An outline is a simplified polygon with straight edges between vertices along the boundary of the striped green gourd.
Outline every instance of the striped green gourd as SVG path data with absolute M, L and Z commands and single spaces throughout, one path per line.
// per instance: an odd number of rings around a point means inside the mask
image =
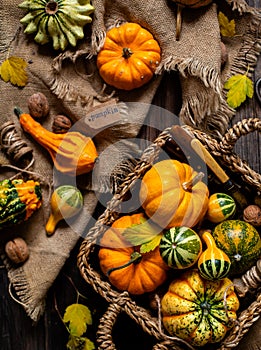
M 187 268 L 195 264 L 202 251 L 202 246 L 201 239 L 195 231 L 190 228 L 183 226 L 179 227 L 173 227 L 165 231 L 161 239 L 159 247 L 162 258 L 166 263 L 170 267 L 176 269 L 182 269 Z
M 230 274 L 233 275 L 237 274 L 241 274 L 245 272 L 254 265 L 261 255 L 261 240 L 258 231 L 250 224 L 244 221 L 234 219 L 236 220 L 226 220 L 218 224 L 214 229 L 212 233 L 214 239 L 218 248 L 222 250 L 227 254 L 231 261 L 231 265 Z
M 225 278 L 228 274 L 230 270 L 231 263 L 229 257 L 222 250 L 217 247 L 214 239 L 210 232 L 205 231 L 202 236 L 203 239 L 207 246 L 206 250 L 202 253 L 198 260 L 198 268 L 200 273 L 203 278 L 210 280 L 217 280 Z
M 206 215 L 206 218 L 210 221 L 214 223 L 219 223 L 229 218 L 235 213 L 236 209 L 236 204 L 234 199 L 230 196 L 224 193 L 213 193 L 209 198 L 208 207 Z
M 20 21 L 25 27 L 24 33 L 29 34 L 34 34 L 34 40 L 39 44 L 45 44 L 53 40 L 53 48 L 56 50 L 64 50 L 68 44 L 75 47 L 78 40 L 84 38 L 84 32 L 83 28 L 86 24 L 91 22 L 92 18 L 90 16 L 94 11 L 94 7 L 90 4 L 90 0 L 24 0 L 18 7 L 28 12 Z
M 24 181 L 21 179 L 12 180 L 6 179 L 0 182 L 0 229 L 2 229 L 22 222 L 27 220 L 41 205 L 42 199 L 41 189 L 39 183 L 32 180 Z

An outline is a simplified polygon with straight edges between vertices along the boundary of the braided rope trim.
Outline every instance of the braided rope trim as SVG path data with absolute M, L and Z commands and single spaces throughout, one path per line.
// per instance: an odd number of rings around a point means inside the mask
M 144 152 L 140 160 L 134 169 L 119 187 L 117 192 L 109 202 L 106 209 L 88 233 L 88 237 L 82 242 L 79 252 L 77 261 L 80 272 L 85 281 L 92 286 L 94 290 L 102 296 L 110 305 L 107 311 L 101 319 L 97 335 L 100 349 L 116 350 L 111 334 L 111 330 L 116 320 L 119 313 L 123 311 L 138 324 L 142 327 L 143 331 L 154 337 L 159 342 L 154 346 L 153 350 L 159 350 L 176 349 L 176 342 L 170 341 L 168 336 L 159 331 L 157 319 L 153 318 L 148 310 L 136 304 L 136 303 L 127 292 L 120 293 L 112 287 L 110 283 L 104 280 L 102 276 L 92 268 L 88 261 L 90 255 L 97 240 L 104 232 L 106 225 L 110 225 L 117 219 L 119 215 L 117 210 L 128 191 L 133 187 L 137 179 L 141 178 L 144 174 L 152 165 L 166 141 L 170 136 L 170 128 L 166 128 Z M 226 133 L 219 143 L 208 135 L 203 132 L 187 127 L 205 146 L 213 156 L 217 157 L 222 163 L 233 171 L 241 173 L 244 181 L 252 185 L 257 189 L 261 189 L 261 176 L 250 168 L 248 164 L 240 159 L 235 153 L 231 152 L 235 144 L 240 137 L 256 130 L 261 131 L 261 120 L 257 118 L 250 118 L 238 123 Z M 239 315 L 238 320 L 221 346 L 219 350 L 224 350 L 236 346 L 255 321 L 259 319 L 261 308 L 261 295 L 258 295 L 256 301 Z M 108 330 L 104 334 L 104 329 Z

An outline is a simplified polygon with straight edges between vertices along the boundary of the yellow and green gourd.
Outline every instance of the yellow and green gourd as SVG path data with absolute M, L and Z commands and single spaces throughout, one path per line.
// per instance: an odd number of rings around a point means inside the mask
M 29 34 L 35 34 L 34 39 L 38 44 L 45 44 L 53 40 L 53 48 L 56 50 L 64 50 L 69 44 L 74 47 L 76 46 L 78 39 L 82 39 L 84 37 L 84 33 L 83 29 L 86 24 L 91 22 L 93 20 L 90 16 L 94 11 L 94 7 L 90 4 L 90 0 L 24 0 L 18 7 L 28 12 L 20 21 L 25 27 L 24 33 Z
M 6 179 L 0 182 L 0 229 L 2 229 L 25 221 L 41 206 L 42 202 L 42 197 L 41 190 L 39 182 L 32 180 L 25 181 L 22 179 L 18 179 L 12 180 Z
M 236 209 L 236 204 L 234 199 L 230 196 L 224 193 L 213 193 L 209 198 L 207 213 L 206 214 L 206 218 L 211 222 L 215 223 L 219 223 L 229 218 L 235 213 Z
M 239 301 L 234 290 L 233 284 L 231 280 L 227 278 L 221 280 L 211 281 L 203 278 L 197 270 L 189 269 L 179 277 L 175 279 L 170 283 L 169 288 L 161 300 L 162 312 L 163 317 L 162 319 L 164 327 L 171 336 L 176 336 L 186 341 L 195 346 L 203 346 L 207 344 L 216 343 L 220 342 L 225 336 L 228 330 L 233 326 L 234 322 L 237 318 L 237 311 L 239 307 Z M 214 347 L 209 346 L 208 349 L 213 349 Z
M 232 275 L 241 274 L 245 272 L 253 266 L 261 256 L 261 240 L 258 232 L 255 227 L 248 223 L 242 220 L 238 220 L 226 220 L 220 223 L 213 229 L 212 234 L 218 248 L 219 248 L 227 254 L 231 261 L 231 266 L 229 274 Z
M 83 197 L 79 189 L 72 185 L 61 185 L 54 190 L 52 194 L 50 204 L 51 208 L 51 212 L 48 220 L 45 227 L 48 236 L 52 235 L 55 231 L 57 225 L 60 221 L 72 218 L 79 214 L 83 207 Z
M 202 245 L 201 240 L 197 233 L 193 230 L 187 227 L 173 227 L 166 231 L 164 233 L 161 239 L 159 247 L 162 258 L 167 264 L 170 267 L 176 269 L 182 269 L 187 268 L 193 265 L 198 259 L 202 251 Z
M 200 273 L 203 278 L 210 280 L 216 280 L 225 278 L 228 274 L 230 270 L 231 263 L 229 257 L 222 250 L 217 247 L 214 239 L 211 233 L 207 231 L 205 231 L 202 236 L 203 239 L 207 246 L 206 250 L 200 255 L 198 262 L 198 268 Z

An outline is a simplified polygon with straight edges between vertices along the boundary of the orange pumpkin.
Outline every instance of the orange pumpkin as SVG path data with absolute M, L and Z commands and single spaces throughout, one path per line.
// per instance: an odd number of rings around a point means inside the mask
M 193 227 L 203 218 L 207 210 L 209 193 L 207 185 L 201 181 L 201 173 L 197 173 L 188 164 L 169 159 L 156 163 L 143 177 L 139 194 L 141 203 L 148 217 L 160 226 L 164 228 L 169 228 L 177 226 L 182 226 Z
M 104 274 L 108 276 L 110 283 L 118 289 L 122 291 L 127 291 L 134 295 L 140 295 L 144 293 L 153 291 L 166 280 L 168 267 L 167 266 L 162 259 L 159 252 L 159 247 L 147 253 L 140 253 L 139 247 L 134 247 L 129 244 L 123 236 L 122 233 L 126 228 L 130 227 L 134 224 L 140 224 L 144 218 L 143 214 L 139 213 L 128 216 L 124 216 L 116 220 L 108 230 L 104 234 L 100 242 L 101 247 L 99 251 L 99 255 L 100 267 Z
M 111 85 L 119 89 L 130 90 L 140 87 L 148 82 L 152 77 L 161 59 L 161 50 L 159 45 L 150 32 L 135 23 L 125 23 L 119 27 L 115 27 L 107 32 L 103 48 L 100 51 L 97 56 L 97 65 L 101 76 L 107 84 Z

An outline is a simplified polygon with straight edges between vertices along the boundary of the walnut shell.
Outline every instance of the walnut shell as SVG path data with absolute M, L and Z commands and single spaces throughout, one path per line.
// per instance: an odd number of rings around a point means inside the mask
M 257 227 L 261 226 L 261 208 L 257 205 L 253 205 L 253 204 L 248 206 L 244 209 L 243 216 L 244 221 L 245 221 L 251 224 L 256 227 Z
M 40 118 L 45 117 L 48 115 L 49 111 L 49 105 L 48 101 L 46 97 L 43 93 L 39 92 L 37 92 L 29 97 L 27 103 L 28 101 L 28 107 L 30 115 L 35 118 Z
M 29 252 L 27 244 L 24 239 L 21 238 L 21 237 L 17 237 L 12 240 L 8 241 L 5 246 L 5 251 L 10 260 L 16 264 L 20 264 L 24 262 L 28 259 L 29 255 Z
M 61 133 L 66 133 L 71 128 L 72 124 L 71 120 L 67 117 L 63 115 L 59 115 L 55 116 L 55 117 L 53 121 L 52 128 L 52 130 L 53 132 L 58 134 Z

